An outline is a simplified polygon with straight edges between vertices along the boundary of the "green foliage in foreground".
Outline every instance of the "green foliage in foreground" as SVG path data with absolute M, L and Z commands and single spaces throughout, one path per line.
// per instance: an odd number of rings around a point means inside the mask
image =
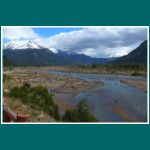
M 3 82 L 5 82 L 5 81 L 10 79 L 10 76 L 5 74 L 3 74 Z
M 57 120 L 61 119 L 60 118 L 58 106 L 54 103 L 53 98 L 53 94 L 50 94 L 47 89 L 41 86 L 31 87 L 30 88 L 30 84 L 26 83 L 21 87 L 19 88 L 20 87 L 15 87 L 11 89 L 10 94 L 11 97 L 18 98 L 24 103 L 28 105 L 34 105 L 38 107 L 40 109 L 44 111 Z
M 91 111 L 91 107 L 88 105 L 87 100 L 84 100 L 84 99 L 80 101 L 75 109 L 71 109 L 66 111 L 62 119 L 63 121 L 68 122 L 95 122 L 98 120 L 91 114 L 90 109 Z
M 9 96 L 16 98 L 17 98 L 23 102 L 25 104 L 33 107 L 33 106 L 38 108 L 39 109 L 40 109 L 47 113 L 54 118 L 59 121 L 61 120 L 59 112 L 59 107 L 54 103 L 53 98 L 53 94 L 48 92 L 48 90 L 42 86 L 30 87 L 30 84 L 27 83 L 23 83 L 25 84 L 21 87 L 15 87 L 10 90 L 10 92 Z M 75 109 L 71 109 L 66 111 L 62 118 L 62 121 L 67 122 L 96 122 L 97 120 L 91 113 L 91 107 L 88 105 L 87 100 L 82 99 L 77 105 Z

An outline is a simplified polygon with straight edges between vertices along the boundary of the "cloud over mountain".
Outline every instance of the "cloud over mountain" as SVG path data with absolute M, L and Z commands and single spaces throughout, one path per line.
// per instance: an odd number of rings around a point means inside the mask
M 4 30 L 4 38 L 11 39 L 15 39 L 17 36 L 17 39 L 36 39 L 36 42 L 43 46 L 48 47 L 59 49 L 66 51 L 68 50 L 74 52 L 79 53 L 83 53 L 92 57 L 116 57 L 121 56 L 127 54 L 133 49 L 136 47 L 143 41 L 147 38 L 147 29 L 144 27 L 139 28 L 137 27 L 99 27 L 101 28 L 95 27 L 89 28 L 81 28 L 83 29 L 67 32 L 62 32 L 52 36 L 48 37 L 43 37 L 35 32 L 34 30 L 29 28 L 15 29 L 17 31 L 15 36 L 15 33 L 13 28 L 12 27 L 13 33 L 9 30 L 11 29 Z
M 12 27 L 5 27 L 3 30 L 3 37 L 8 40 L 18 40 L 22 39 L 20 40 L 25 39 L 34 39 L 41 38 L 40 35 L 39 35 L 35 32 L 34 32 L 32 28 L 26 28 Z

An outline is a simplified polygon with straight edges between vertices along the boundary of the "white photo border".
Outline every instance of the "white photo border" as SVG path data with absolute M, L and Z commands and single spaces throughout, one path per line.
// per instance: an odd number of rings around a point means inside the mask
M 29 124 L 149 124 L 149 26 L 1 26 L 1 124 L 24 124 L 22 125 Z M 3 122 L 3 29 L 7 27 L 8 28 L 40 28 L 100 28 L 104 27 L 125 28 L 142 28 L 146 28 L 147 30 L 147 122 L 21 122 L 11 122 L 9 123 Z

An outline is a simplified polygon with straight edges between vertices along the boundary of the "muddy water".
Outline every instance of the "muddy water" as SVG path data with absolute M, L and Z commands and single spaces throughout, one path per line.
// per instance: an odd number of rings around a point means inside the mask
M 91 90 L 85 91 L 80 93 L 73 98 L 68 97 L 70 96 L 64 95 L 60 95 L 62 96 L 64 101 L 70 104 L 74 105 L 78 103 L 82 98 L 87 99 L 88 103 L 93 107 L 92 112 L 93 114 L 99 121 L 104 122 L 131 122 L 129 121 L 138 122 L 142 122 L 146 121 L 147 107 L 147 93 L 144 91 L 140 89 L 133 87 L 130 86 L 120 82 L 120 80 L 132 79 L 133 80 L 146 80 L 145 78 L 122 75 L 102 74 L 88 74 L 72 73 L 68 73 L 56 71 L 49 71 L 50 74 L 54 74 L 64 76 L 72 77 L 77 78 L 88 81 L 100 81 L 104 82 L 104 86 L 98 86 Z

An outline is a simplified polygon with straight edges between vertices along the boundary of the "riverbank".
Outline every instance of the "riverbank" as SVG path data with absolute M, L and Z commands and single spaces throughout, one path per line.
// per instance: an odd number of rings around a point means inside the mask
M 6 95 L 9 93 L 10 89 L 16 86 L 21 87 L 25 82 L 29 83 L 32 87 L 40 85 L 47 88 L 48 90 L 54 94 L 54 100 L 59 107 L 62 111 L 73 108 L 74 106 L 68 103 L 63 99 L 62 94 L 67 95 L 70 99 L 77 95 L 78 93 L 94 88 L 98 84 L 104 85 L 103 84 L 102 82 L 97 83 L 93 81 L 93 82 L 83 80 L 76 78 L 62 76 L 49 74 L 47 69 L 43 68 L 32 68 L 34 67 L 22 68 L 17 67 L 12 69 L 14 70 L 4 69 L 3 75 L 4 74 L 3 91 L 3 104 L 6 105 L 13 111 L 20 114 L 28 114 L 29 116 L 29 121 L 32 122 L 54 122 L 55 120 L 47 115 L 47 114 L 35 108 L 29 108 L 31 107 L 25 105 L 18 100 L 16 99 L 12 99 Z
M 104 82 L 104 86 L 94 88 L 90 90 L 83 92 L 79 93 L 78 95 L 73 98 L 70 98 L 68 93 L 66 98 L 66 95 L 62 94 L 61 98 L 65 97 L 65 101 L 70 103 L 71 105 L 76 104 L 82 99 L 87 99 L 88 103 L 92 106 L 93 110 L 92 111 L 94 116 L 96 116 L 99 121 L 104 122 L 146 122 L 147 110 L 147 93 L 143 90 L 142 89 L 131 86 L 129 86 L 124 83 L 120 82 L 120 80 L 133 80 L 142 81 L 142 80 L 146 82 L 146 78 L 142 77 L 124 75 L 106 74 L 95 74 L 91 73 L 87 74 L 78 73 L 74 73 L 62 71 L 49 71 L 49 73 L 53 74 L 57 74 L 63 76 L 74 76 L 87 81 L 100 81 Z
M 133 76 L 124 75 L 106 74 L 94 74 L 91 71 L 89 74 L 77 73 L 68 72 L 67 70 L 61 71 L 56 70 L 51 72 L 50 67 L 44 68 L 43 67 L 39 68 L 34 67 L 22 68 L 17 67 L 12 70 L 6 69 L 4 71 L 5 82 L 4 80 L 4 101 L 6 100 L 10 104 L 14 111 L 19 111 L 23 113 L 31 113 L 31 123 L 36 119 L 44 122 L 55 122 L 54 119 L 47 118 L 46 114 L 37 110 L 38 114 L 36 114 L 36 108 L 29 108 L 22 104 L 18 103 L 18 101 L 13 99 L 9 100 L 6 95 L 12 87 L 17 86 L 22 86 L 23 82 L 28 82 L 32 86 L 42 85 L 42 86 L 47 88 L 51 92 L 54 94 L 53 98 L 55 102 L 59 107 L 60 112 L 61 116 L 66 110 L 74 108 L 82 99 L 86 99 L 91 106 L 93 115 L 101 122 L 135 122 L 139 121 L 144 122 L 146 121 L 147 111 L 147 93 L 142 89 L 129 85 L 131 86 L 125 85 L 128 84 L 119 81 L 126 81 L 131 82 L 131 80 L 144 81 L 146 82 L 146 78 Z
M 124 83 L 137 88 L 144 90 L 146 93 L 147 91 L 147 81 L 145 80 L 120 80 L 120 82 Z
M 82 90 L 86 90 L 94 86 L 95 86 L 95 84 L 94 82 L 90 82 L 76 78 L 63 76 L 49 74 L 48 70 L 47 70 L 40 68 L 15 68 L 12 70 L 5 70 L 3 73 L 5 77 L 5 75 L 9 77 L 9 82 L 6 81 L 4 84 L 4 88 L 7 88 L 8 90 L 13 87 L 16 86 L 21 86 L 24 82 L 28 82 L 29 83 L 33 86 L 41 85 L 49 89 L 49 91 L 54 91 L 59 93 L 64 92 L 72 93 L 74 94 L 78 93 L 78 91 Z
M 129 114 L 125 109 L 124 107 L 123 109 L 123 107 L 119 105 L 116 105 L 112 107 L 113 112 L 114 112 L 120 116 L 122 118 L 128 122 L 139 122 L 140 121 L 137 117 L 132 114 Z
M 70 73 L 68 72 L 76 73 L 91 74 L 109 74 L 124 75 L 139 76 L 147 77 L 145 76 L 147 76 L 147 72 L 146 68 L 137 69 L 131 68 L 126 69 L 119 67 L 120 68 L 111 67 L 111 69 L 108 65 L 108 67 L 102 65 L 101 67 L 95 68 L 90 67 L 86 66 L 82 67 L 72 66 L 74 67 L 70 66 L 56 66 L 48 67 L 47 69 L 51 71 L 59 71 L 66 72 Z

